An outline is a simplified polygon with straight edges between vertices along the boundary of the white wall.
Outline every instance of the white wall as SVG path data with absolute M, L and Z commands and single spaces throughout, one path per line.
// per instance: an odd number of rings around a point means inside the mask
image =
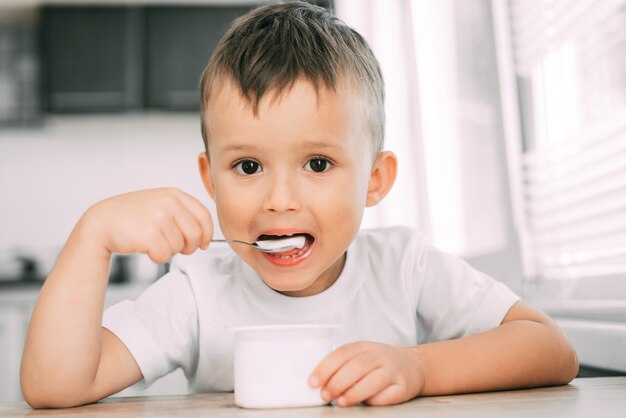
M 157 114 L 49 117 L 42 128 L 0 129 L 0 253 L 10 252 L 17 248 L 46 251 L 62 245 L 81 214 L 92 204 L 109 196 L 138 189 L 169 186 L 175 186 L 196 197 L 214 212 L 212 202 L 204 190 L 197 169 L 197 156 L 203 149 L 198 116 L 194 114 Z

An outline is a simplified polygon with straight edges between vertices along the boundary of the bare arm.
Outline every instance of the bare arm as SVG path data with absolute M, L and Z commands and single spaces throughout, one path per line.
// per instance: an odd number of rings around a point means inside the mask
M 363 401 L 373 405 L 384 405 L 402 402 L 419 395 L 435 395 L 486 391 L 563 384 L 568 383 L 576 376 L 578 369 L 578 360 L 575 352 L 556 324 L 545 315 L 518 301 L 508 312 L 500 326 L 488 331 L 468 337 L 410 347 L 400 347 L 368 342 L 359 342 L 341 347 L 323 360 L 311 376 L 310 383 L 313 387 L 320 387 L 326 401 L 337 400 L 339 405 L 346 406 Z
M 531 308 L 523 303 L 517 302 L 509 311 L 499 327 L 482 333 L 461 339 L 422 345 L 414 348 L 414 356 L 423 366 L 425 381 L 421 394 L 428 395 L 483 391 L 564 384 L 570 382 L 578 373 L 578 360 L 575 352 L 557 325 L 546 315 Z
M 132 355 L 115 335 L 101 327 L 105 293 L 108 280 L 110 259 L 113 252 L 125 253 L 140 252 L 148 254 L 155 262 L 163 262 L 179 252 L 188 254 L 208 244 L 212 233 L 209 213 L 199 202 L 179 191 L 172 189 L 159 189 L 118 196 L 96 204 L 85 213 L 74 229 L 42 288 L 31 318 L 22 359 L 21 372 L 21 385 L 24 398 L 32 407 L 65 407 L 94 402 L 129 386 L 143 377 Z
M 104 297 L 108 279 L 110 254 L 91 243 L 89 228 L 80 222 L 72 233 L 42 289 L 31 318 L 22 360 L 21 382 L 24 398 L 32 407 L 61 407 L 92 402 L 132 384 L 142 377 L 134 360 L 119 340 L 101 327 Z M 106 370 L 117 367 L 120 378 L 108 385 L 100 379 L 96 379 L 99 369 Z

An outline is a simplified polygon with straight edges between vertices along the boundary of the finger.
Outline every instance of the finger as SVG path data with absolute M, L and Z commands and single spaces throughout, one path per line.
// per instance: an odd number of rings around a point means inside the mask
M 348 406 L 356 404 L 366 400 L 372 398 L 389 386 L 390 381 L 388 373 L 382 368 L 379 367 L 372 370 L 366 375 L 340 395 L 336 403 L 340 406 Z
M 157 264 L 162 264 L 166 262 L 171 258 L 172 252 L 170 245 L 167 238 L 161 229 L 155 226 L 152 232 L 147 234 L 147 241 L 145 253 L 148 255 L 151 260 Z
M 179 210 L 174 214 L 174 220 L 182 234 L 184 242 L 183 247 L 180 252 L 184 254 L 191 254 L 201 245 L 203 236 L 203 231 L 197 219 L 182 205 L 181 205 Z
M 211 215 L 208 209 L 198 200 L 185 192 L 179 190 L 179 194 L 180 202 L 191 212 L 198 222 L 202 230 L 202 238 L 200 242 L 200 247 L 206 248 L 211 240 L 213 233 L 213 225 Z
M 345 345 L 340 347 L 326 356 L 318 365 L 311 374 L 309 380 L 309 384 L 313 387 L 321 387 L 325 386 L 330 377 L 335 373 L 348 361 L 355 356 L 367 350 L 368 344 L 367 342 L 358 342 Z
M 171 218 L 165 221 L 160 224 L 161 231 L 165 239 L 169 246 L 170 252 L 170 257 L 180 252 L 184 249 L 185 245 L 185 240 L 183 234 L 174 217 L 174 215 L 171 215 Z
M 367 399 L 366 398 L 366 403 L 370 405 L 378 406 L 395 404 L 403 402 L 409 399 L 406 392 L 401 385 L 397 384 L 391 384 L 375 395 Z
M 330 378 L 323 387 L 323 393 L 325 400 L 330 401 L 337 398 L 363 378 L 374 370 L 379 367 L 377 362 L 373 361 L 371 353 L 370 352 L 359 353 L 341 366 Z

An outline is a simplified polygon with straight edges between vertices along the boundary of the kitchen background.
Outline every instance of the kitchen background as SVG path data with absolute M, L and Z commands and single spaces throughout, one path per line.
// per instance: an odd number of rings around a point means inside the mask
M 420 0 L 318 0 L 318 4 L 330 8 L 367 38 L 381 62 L 387 86 L 387 147 L 400 155 L 400 172 L 396 187 L 382 205 L 366 212 L 363 227 L 404 224 L 426 231 L 438 247 L 466 258 L 472 265 L 498 278 L 558 320 L 576 346 L 583 365 L 581 376 L 626 373 L 626 30 L 626 0 Z M 0 0 L 0 371 L 0 402 L 19 400 L 19 362 L 28 319 L 38 291 L 75 222 L 92 203 L 112 195 L 143 188 L 176 186 L 196 197 L 215 213 L 197 174 L 196 155 L 203 150 L 199 127 L 197 86 L 199 75 L 220 35 L 232 19 L 264 1 L 190 0 L 182 2 L 150 0 L 105 1 Z M 116 256 L 113 261 L 106 305 L 135 296 L 167 270 L 167 265 L 157 266 L 144 256 Z M 184 375 L 175 371 L 142 394 L 186 393 Z M 130 388 L 123 395 L 140 393 Z

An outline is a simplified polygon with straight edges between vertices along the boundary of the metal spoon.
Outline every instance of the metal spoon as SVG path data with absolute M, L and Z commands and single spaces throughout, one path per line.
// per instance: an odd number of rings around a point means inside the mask
M 281 239 L 257 241 L 253 243 L 250 243 L 243 241 L 231 239 L 215 239 L 211 242 L 216 242 L 237 243 L 247 245 L 252 247 L 259 251 L 269 253 L 277 253 L 286 252 L 298 248 L 304 247 L 306 240 L 303 236 L 298 236 Z

